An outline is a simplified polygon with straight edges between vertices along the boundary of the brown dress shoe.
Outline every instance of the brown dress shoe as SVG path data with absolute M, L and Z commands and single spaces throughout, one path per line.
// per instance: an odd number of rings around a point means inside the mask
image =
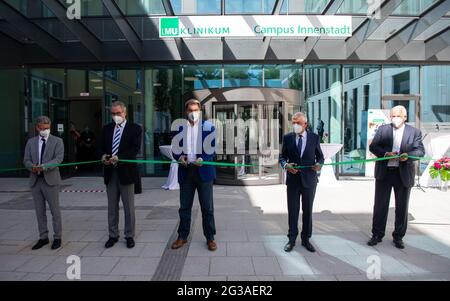
M 208 241 L 207 242 L 208 250 L 211 251 L 215 251 L 217 249 L 217 245 L 215 241 L 214 240 L 210 240 Z
M 187 243 L 187 240 L 179 239 L 178 239 L 172 244 L 171 248 L 174 249 L 178 249 L 182 247 L 183 245 Z

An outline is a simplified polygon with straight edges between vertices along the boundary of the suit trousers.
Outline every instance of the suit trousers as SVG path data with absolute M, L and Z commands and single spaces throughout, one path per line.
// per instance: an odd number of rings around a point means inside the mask
M 196 189 L 197 190 L 202 214 L 202 219 L 203 233 L 207 240 L 214 240 L 214 236 L 216 233 L 214 216 L 213 195 L 213 181 L 203 182 L 200 177 L 198 167 L 189 164 L 186 177 L 180 187 L 180 207 L 179 212 L 180 222 L 178 230 L 179 239 L 187 239 L 190 232 L 191 222 L 191 213 Z
M 408 218 L 408 207 L 411 188 L 404 186 L 400 177 L 400 173 L 398 168 L 389 169 L 384 179 L 376 180 L 375 189 L 375 197 L 372 232 L 373 236 L 384 237 L 387 220 L 388 216 L 389 206 L 392 188 L 394 189 L 395 199 L 395 228 L 392 234 L 395 239 L 402 239 L 406 233 Z
M 126 238 L 133 238 L 135 234 L 135 217 L 134 194 L 134 184 L 125 185 L 121 185 L 119 181 L 118 172 L 114 167 L 108 184 L 107 185 L 108 209 L 108 218 L 109 236 L 113 238 L 119 238 L 119 201 L 122 200 L 125 220 L 125 225 L 124 234 Z
M 46 210 L 46 203 L 48 203 L 50 211 L 52 215 L 52 222 L 54 234 L 54 239 L 61 239 L 62 233 L 62 225 L 60 208 L 59 201 L 59 194 L 60 186 L 58 185 L 51 186 L 46 183 L 44 177 L 38 177 L 33 187 L 31 187 L 32 196 L 34 201 L 40 239 L 47 239 L 48 237 L 47 219 Z
M 288 236 L 290 242 L 295 242 L 298 235 L 298 223 L 300 208 L 300 199 L 301 197 L 302 217 L 302 225 L 301 240 L 308 240 L 312 235 L 312 213 L 313 205 L 316 189 L 317 184 L 311 185 L 305 188 L 299 178 L 298 183 L 290 183 L 287 187 L 288 220 L 289 227 Z

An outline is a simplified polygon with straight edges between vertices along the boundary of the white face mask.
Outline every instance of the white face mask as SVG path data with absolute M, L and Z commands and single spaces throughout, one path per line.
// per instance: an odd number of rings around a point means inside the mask
M 296 134 L 300 134 L 302 133 L 304 129 L 302 128 L 304 127 L 298 124 L 294 124 L 293 127 L 294 131 Z
M 401 127 L 404 121 L 403 118 L 399 117 L 396 117 L 392 118 L 392 124 L 393 124 L 395 128 L 397 128 Z
M 124 118 L 120 116 L 119 116 L 116 115 L 112 117 L 114 121 L 116 124 L 120 124 L 124 122 Z
M 49 134 L 50 136 L 50 129 L 46 129 L 48 130 L 43 130 L 39 132 L 40 137 L 45 138 L 45 139 L 48 138 Z
M 200 116 L 200 111 L 193 111 L 195 112 L 190 112 L 188 115 L 189 120 L 193 122 L 197 122 L 199 120 Z

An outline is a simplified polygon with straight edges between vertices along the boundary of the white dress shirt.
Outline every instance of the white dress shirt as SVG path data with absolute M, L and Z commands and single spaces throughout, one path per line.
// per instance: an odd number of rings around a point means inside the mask
M 197 142 L 198 136 L 199 126 L 199 122 L 195 122 L 193 126 L 190 122 L 187 122 L 187 134 L 186 138 L 187 154 L 187 159 L 188 163 L 192 163 L 196 161 L 197 159 L 197 146 L 198 140 Z
M 398 128 L 393 127 L 393 143 L 392 152 L 397 152 L 399 155 L 400 153 L 401 144 L 405 127 L 404 123 L 400 128 L 396 129 Z M 399 159 L 397 158 L 395 159 L 393 159 L 389 160 L 387 165 L 390 167 L 398 167 L 399 165 Z

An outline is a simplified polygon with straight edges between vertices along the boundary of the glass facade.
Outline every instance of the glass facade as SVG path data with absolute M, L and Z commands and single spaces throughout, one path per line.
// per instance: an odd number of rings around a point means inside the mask
M 160 150 L 160 146 L 170 144 L 171 138 L 170 126 L 173 120 L 183 117 L 183 103 L 186 93 L 207 89 L 232 89 L 246 87 L 270 89 L 287 89 L 298 91 L 300 96 L 294 105 L 285 112 L 281 103 L 273 102 L 252 104 L 246 99 L 232 107 L 225 107 L 221 104 L 214 105 L 214 117 L 240 116 L 244 119 L 257 114 L 257 119 L 267 116 L 280 122 L 280 135 L 291 130 L 289 123 L 282 125 L 282 113 L 289 121 L 295 109 L 307 112 L 309 123 L 309 130 L 318 133 L 324 143 L 342 143 L 342 149 L 334 159 L 341 160 L 365 159 L 367 150 L 367 123 L 369 110 L 387 108 L 397 104 L 404 104 L 408 110 L 408 122 L 420 126 L 425 133 L 437 129 L 448 129 L 450 125 L 450 65 L 398 65 L 364 64 L 354 65 L 328 64 L 312 65 L 308 64 L 264 65 L 253 64 L 225 65 L 207 65 L 138 66 L 123 68 L 37 68 L 9 70 L 0 70 L 2 103 L 8 108 L 7 123 L 16 125 L 6 133 L 5 142 L 0 153 L 0 164 L 5 168 L 21 166 L 24 143 L 28 137 L 34 135 L 34 119 L 40 115 L 49 115 L 53 121 L 52 132 L 66 141 L 66 160 L 71 161 L 80 159 L 80 152 L 74 139 L 74 131 L 81 132 L 88 127 L 98 137 L 104 124 L 110 121 L 110 106 L 113 101 L 120 100 L 126 103 L 128 110 L 128 118 L 144 127 L 142 149 L 138 158 L 155 159 L 165 159 Z M 365 175 L 365 164 L 354 165 L 343 165 L 335 170 L 340 175 Z M 148 176 L 166 176 L 168 165 L 144 165 L 142 172 Z M 242 177 L 257 174 L 271 175 L 273 171 L 264 169 L 258 170 L 242 170 Z M 420 101 L 395 98 L 404 95 L 418 96 Z M 258 162 L 257 158 L 249 156 L 242 162 Z
M 365 159 L 366 151 L 368 112 L 369 109 L 381 109 L 381 81 L 380 77 L 381 71 L 381 66 L 374 65 L 360 66 L 344 65 L 344 84 L 343 89 L 344 93 L 343 100 L 343 148 L 342 155 L 344 161 Z M 346 174 L 364 174 L 364 166 L 360 164 L 358 165 L 345 165 L 341 166 L 341 173 Z

